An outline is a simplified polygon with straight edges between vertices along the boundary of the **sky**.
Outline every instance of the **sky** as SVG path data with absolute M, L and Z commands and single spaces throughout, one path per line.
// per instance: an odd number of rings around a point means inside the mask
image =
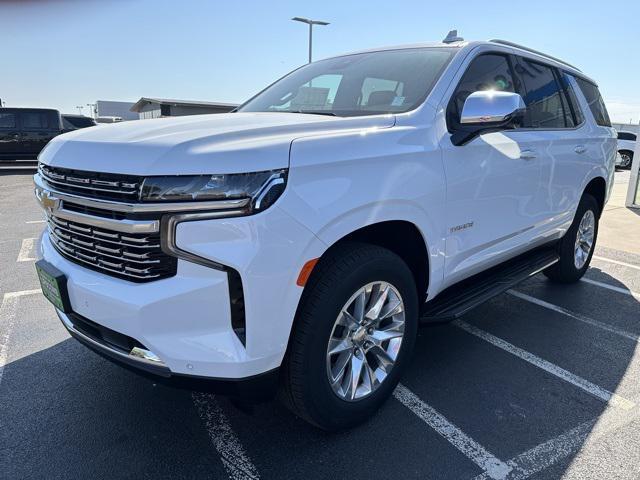
M 619 0 L 613 4 L 591 0 L 480 1 L 386 0 L 295 1 L 265 0 L 173 0 L 0 0 L 0 99 L 8 106 L 54 107 L 65 113 L 78 113 L 76 106 L 103 100 L 137 101 L 141 96 L 240 103 L 307 60 L 307 26 L 290 20 L 294 15 L 328 21 L 331 25 L 314 28 L 314 60 L 350 51 L 388 45 L 440 40 L 454 27 L 467 40 L 501 38 L 520 43 L 558 57 L 577 66 L 598 82 L 613 121 L 637 123 L 640 119 L 640 0 Z

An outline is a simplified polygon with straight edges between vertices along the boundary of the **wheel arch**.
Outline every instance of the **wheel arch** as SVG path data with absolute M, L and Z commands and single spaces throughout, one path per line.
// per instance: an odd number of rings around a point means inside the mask
M 588 194 L 592 196 L 597 200 L 598 206 L 600 210 L 599 214 L 601 215 L 605 204 L 607 188 L 605 179 L 599 176 L 593 178 L 588 182 L 583 191 L 583 195 Z

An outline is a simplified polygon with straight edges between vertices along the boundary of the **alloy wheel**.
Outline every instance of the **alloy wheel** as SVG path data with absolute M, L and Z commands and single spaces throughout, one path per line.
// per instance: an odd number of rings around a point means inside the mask
M 355 292 L 342 308 L 334 324 L 329 340 L 326 357 L 327 373 L 330 384 L 335 394 L 340 398 L 347 401 L 357 401 L 369 396 L 380 387 L 394 367 L 403 340 L 405 325 L 405 310 L 402 298 L 397 289 L 388 282 L 376 281 L 366 285 Z
M 575 266 L 579 271 L 585 264 L 593 246 L 595 231 L 595 216 L 592 210 L 586 210 L 580 222 L 577 232 L 574 253 L 574 262 Z

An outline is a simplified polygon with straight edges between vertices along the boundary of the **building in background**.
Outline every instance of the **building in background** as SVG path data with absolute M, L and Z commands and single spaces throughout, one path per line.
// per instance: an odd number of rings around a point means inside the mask
M 115 118 L 118 117 L 124 120 L 136 120 L 139 118 L 137 114 L 131 111 L 134 102 L 113 101 L 97 100 L 96 103 L 96 117 L 110 118 L 109 117 Z
M 137 113 L 140 119 L 158 118 L 163 117 L 192 115 L 230 112 L 238 106 L 237 104 L 215 102 L 193 101 L 170 99 L 163 99 L 143 97 L 131 107 L 131 112 Z

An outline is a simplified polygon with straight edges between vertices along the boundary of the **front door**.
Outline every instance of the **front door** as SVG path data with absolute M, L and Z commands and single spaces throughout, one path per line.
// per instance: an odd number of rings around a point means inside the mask
M 544 193 L 541 188 L 540 156 L 546 154 L 535 149 L 528 131 L 506 130 L 498 132 L 486 133 L 461 146 L 454 146 L 451 142 L 449 135 L 444 135 L 441 140 L 444 167 L 447 181 L 447 208 L 445 276 L 448 285 L 496 264 L 518 253 L 518 249 L 527 244 L 535 228 L 544 218 Z M 490 53 L 477 56 L 469 65 L 457 86 L 447 106 L 447 122 L 449 133 L 459 127 L 459 116 L 466 98 L 475 91 L 492 90 L 520 92 L 510 58 L 507 54 Z

